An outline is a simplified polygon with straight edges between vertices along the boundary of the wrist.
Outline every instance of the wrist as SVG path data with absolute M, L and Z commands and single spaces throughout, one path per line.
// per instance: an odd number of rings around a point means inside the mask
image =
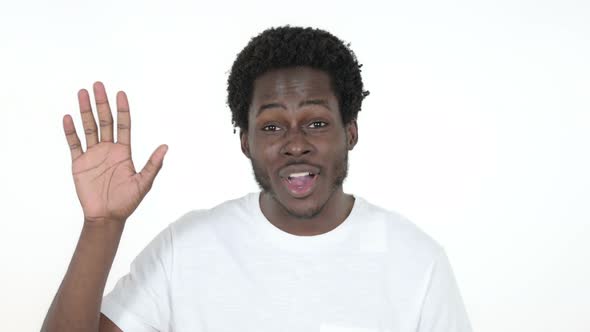
M 84 217 L 84 221 L 83 226 L 86 228 L 114 229 L 113 230 L 119 229 L 123 230 L 126 219 L 102 218 L 92 218 Z

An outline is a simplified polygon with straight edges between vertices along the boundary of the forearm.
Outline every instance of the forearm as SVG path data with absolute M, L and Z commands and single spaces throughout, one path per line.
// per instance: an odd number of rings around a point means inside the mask
M 98 331 L 100 314 L 100 307 L 106 281 L 115 256 L 124 227 L 124 222 L 110 222 L 106 223 L 90 222 L 85 222 L 81 232 L 79 240 L 68 269 L 48 312 L 42 327 L 42 332 L 59 331 Z

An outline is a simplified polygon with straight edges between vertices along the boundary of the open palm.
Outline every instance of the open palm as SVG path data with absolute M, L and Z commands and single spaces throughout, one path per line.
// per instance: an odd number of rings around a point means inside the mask
M 142 170 L 137 173 L 131 157 L 130 134 L 130 122 L 129 107 L 127 97 L 122 91 L 117 94 L 117 143 L 113 139 L 113 119 L 103 83 L 96 82 L 93 87 L 100 128 L 100 141 L 96 122 L 92 111 L 88 92 L 84 89 L 79 91 L 78 98 L 83 125 L 86 138 L 87 150 L 83 151 L 70 114 L 63 117 L 63 126 L 67 141 L 70 147 L 72 158 L 72 170 L 77 194 L 81 204 L 86 221 L 117 221 L 124 222 L 133 212 L 150 189 L 156 176 L 160 169 L 167 149 L 167 145 L 162 145 L 156 149 Z

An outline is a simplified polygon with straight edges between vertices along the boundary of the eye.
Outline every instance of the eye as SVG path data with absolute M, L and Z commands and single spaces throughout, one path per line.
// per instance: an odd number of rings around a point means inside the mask
M 280 130 L 280 128 L 273 124 L 270 124 L 265 126 L 261 129 L 264 131 L 271 132 Z
M 326 122 L 322 121 L 314 121 L 307 127 L 311 128 L 315 128 L 317 129 L 325 127 L 328 125 Z

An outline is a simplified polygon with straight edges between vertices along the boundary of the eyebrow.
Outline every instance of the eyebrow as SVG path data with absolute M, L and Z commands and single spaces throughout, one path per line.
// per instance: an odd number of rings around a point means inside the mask
M 305 100 L 299 103 L 298 108 L 300 108 L 304 106 L 313 105 L 317 105 L 322 106 L 328 110 L 331 111 L 329 104 L 326 100 L 322 99 L 312 99 L 308 100 Z M 257 112 L 257 116 L 259 115 L 264 111 L 268 109 L 275 108 L 280 108 L 285 110 L 287 109 L 285 105 L 280 103 L 271 103 L 267 104 L 261 105 Z

